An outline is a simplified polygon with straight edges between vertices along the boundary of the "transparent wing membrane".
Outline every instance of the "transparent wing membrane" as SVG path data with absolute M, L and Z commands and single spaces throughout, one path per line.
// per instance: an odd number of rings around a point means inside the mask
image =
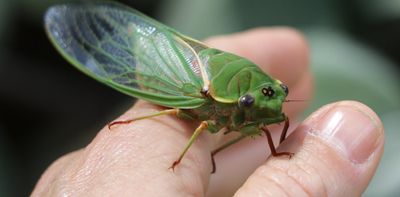
M 157 104 L 170 107 L 193 108 L 201 105 L 204 101 L 200 93 L 204 83 L 202 77 L 199 62 L 195 53 L 207 47 L 185 37 L 165 26 L 145 16 L 134 10 L 115 3 L 103 3 L 84 6 L 72 5 L 65 5 L 53 7 L 47 12 L 45 19 L 46 28 L 50 38 L 60 52 L 73 64 L 87 74 L 127 94 L 150 101 Z

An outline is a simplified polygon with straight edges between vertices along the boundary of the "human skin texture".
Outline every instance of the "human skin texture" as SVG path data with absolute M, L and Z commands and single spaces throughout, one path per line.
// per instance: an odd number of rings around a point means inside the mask
M 179 155 L 198 123 L 181 120 L 173 116 L 162 116 L 122 125 L 118 125 L 109 130 L 106 125 L 86 147 L 59 158 L 44 172 L 33 191 L 32 196 L 233 196 L 360 196 L 367 187 L 374 174 L 383 152 L 384 142 L 384 130 L 381 122 L 375 113 L 365 105 L 354 101 L 342 101 L 326 105 L 314 112 L 304 122 L 296 122 L 296 116 L 306 108 L 308 102 L 286 102 L 283 110 L 291 120 L 291 133 L 283 143 L 278 147 L 278 151 L 288 151 L 295 154 L 290 158 L 286 156 L 276 157 L 270 156 L 265 136 L 246 139 L 224 150 L 216 155 L 216 174 L 210 174 L 212 168 L 210 154 L 212 150 L 232 138 L 236 134 L 228 135 L 203 133 L 190 149 L 182 161 L 173 171 L 169 168 Z M 259 28 L 235 34 L 214 37 L 204 41 L 210 46 L 240 55 L 254 62 L 270 75 L 280 80 L 288 86 L 290 91 L 288 99 L 311 99 L 313 90 L 313 78 L 308 66 L 308 49 L 306 41 L 301 34 L 291 28 Z M 163 108 L 140 100 L 117 120 L 125 120 L 153 113 Z M 270 126 L 277 144 L 282 125 Z

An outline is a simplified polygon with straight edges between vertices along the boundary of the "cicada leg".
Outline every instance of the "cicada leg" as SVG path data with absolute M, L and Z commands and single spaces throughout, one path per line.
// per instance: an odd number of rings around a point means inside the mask
M 150 118 L 163 115 L 177 115 L 179 113 L 179 109 L 168 109 L 166 110 L 160 111 L 156 113 L 148 115 L 135 118 L 127 120 L 117 121 L 112 122 L 108 124 L 108 128 L 111 129 L 111 127 L 116 125 L 123 124 L 128 124 L 134 121 Z
M 286 138 L 287 133 L 289 126 L 289 121 L 288 117 L 285 117 L 285 122 L 284 127 L 281 134 L 279 143 L 281 144 Z
M 179 164 L 186 153 L 190 147 L 194 142 L 196 140 L 200 133 L 206 129 L 207 129 L 208 125 L 207 121 L 202 121 L 198 127 L 196 129 L 190 138 L 189 141 L 182 152 L 177 160 L 173 162 L 173 163 L 170 168 L 170 169 L 174 170 L 175 167 Z
M 214 157 L 217 153 L 230 146 L 245 138 L 247 136 L 243 135 L 240 135 L 240 136 L 229 141 L 224 144 L 211 152 L 212 169 L 211 174 L 212 172 L 212 174 L 216 172 L 216 166 Z
M 261 130 L 263 130 L 266 135 L 268 142 L 269 147 L 271 152 L 271 155 L 276 157 L 277 156 L 288 155 L 289 157 L 293 156 L 293 153 L 287 152 L 277 152 L 275 147 L 273 141 L 271 134 L 267 127 L 262 127 Z M 282 131 L 285 132 L 287 131 Z

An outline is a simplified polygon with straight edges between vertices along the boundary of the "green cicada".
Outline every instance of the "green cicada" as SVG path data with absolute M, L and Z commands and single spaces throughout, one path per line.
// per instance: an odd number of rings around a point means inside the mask
M 258 135 L 265 132 L 273 156 L 291 154 L 286 152 L 277 153 L 266 125 L 275 123 L 286 122 L 279 142 L 284 141 L 289 124 L 288 118 L 282 111 L 282 105 L 288 94 L 288 88 L 278 80 L 272 78 L 262 71 L 251 61 L 233 54 L 209 47 L 203 43 L 188 37 L 148 17 L 133 9 L 116 3 L 105 2 L 88 5 L 62 5 L 51 7 L 47 12 L 45 18 L 45 24 L 48 35 L 52 42 L 63 56 L 78 69 L 99 81 L 126 94 L 169 108 L 163 111 L 134 119 L 114 122 L 108 125 L 125 124 L 137 120 L 162 115 L 171 114 L 187 120 L 197 120 L 201 122 L 177 160 L 172 163 L 172 169 L 179 164 L 186 152 L 202 131 L 207 130 L 212 133 L 224 130 L 226 134 L 232 131 L 237 131 L 242 135 L 211 152 L 214 173 L 215 169 L 214 154 L 248 136 Z

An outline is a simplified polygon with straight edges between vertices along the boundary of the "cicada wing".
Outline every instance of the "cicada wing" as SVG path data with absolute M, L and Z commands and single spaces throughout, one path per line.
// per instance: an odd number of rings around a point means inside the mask
M 47 12 L 45 18 L 46 29 L 49 37 L 66 59 L 83 72 L 112 87 L 129 95 L 150 101 L 156 104 L 170 107 L 189 108 L 197 107 L 203 104 L 205 99 L 201 97 L 200 91 L 204 83 L 201 77 L 200 61 L 197 56 L 197 52 L 207 47 L 196 40 L 190 39 L 130 8 L 114 3 L 102 3 L 82 6 L 76 5 L 63 5 L 50 8 Z

